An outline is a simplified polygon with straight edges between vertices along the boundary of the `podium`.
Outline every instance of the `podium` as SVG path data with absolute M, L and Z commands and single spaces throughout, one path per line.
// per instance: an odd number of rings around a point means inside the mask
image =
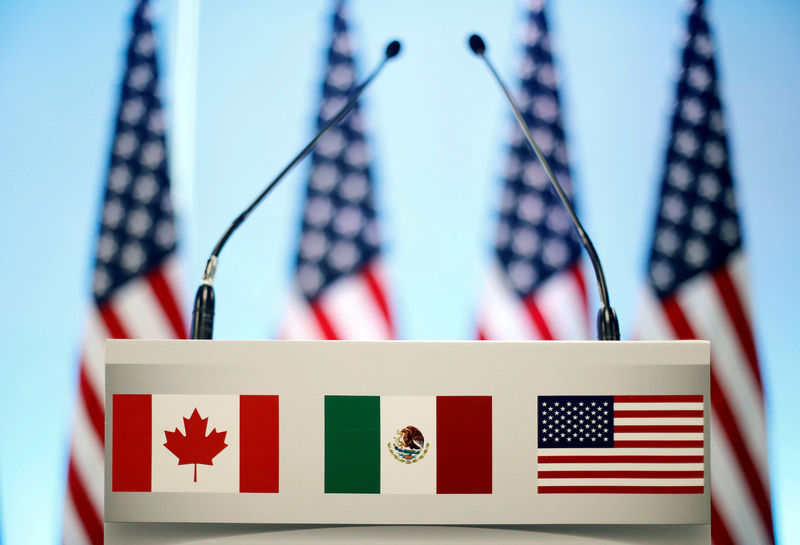
M 565 543 L 710 543 L 709 400 L 709 344 L 704 341 L 649 342 L 159 341 L 107 340 L 106 348 L 105 534 L 107 543 L 171 543 L 370 542 Z

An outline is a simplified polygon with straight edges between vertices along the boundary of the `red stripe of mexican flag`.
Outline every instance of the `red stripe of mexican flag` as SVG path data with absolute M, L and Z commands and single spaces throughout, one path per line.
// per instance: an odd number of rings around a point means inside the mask
M 112 444 L 112 492 L 178 491 L 193 492 L 278 492 L 279 458 L 279 422 L 278 395 L 139 395 L 115 394 L 113 399 Z
M 491 494 L 492 489 L 492 398 L 487 396 L 325 396 L 325 493 Z

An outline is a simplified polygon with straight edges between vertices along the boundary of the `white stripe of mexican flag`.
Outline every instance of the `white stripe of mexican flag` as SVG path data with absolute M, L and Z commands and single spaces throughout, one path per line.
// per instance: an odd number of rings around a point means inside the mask
M 436 421 L 436 398 L 431 396 L 421 397 L 383 396 L 380 401 L 380 437 L 384 440 L 385 448 L 392 455 L 388 457 L 384 451 L 381 456 L 381 471 L 380 480 L 382 493 L 436 493 Z M 428 444 L 427 453 L 418 455 L 413 463 L 409 460 L 400 461 L 403 453 L 397 451 L 395 438 L 402 440 L 402 430 L 411 425 L 420 430 L 424 438 L 423 452 Z

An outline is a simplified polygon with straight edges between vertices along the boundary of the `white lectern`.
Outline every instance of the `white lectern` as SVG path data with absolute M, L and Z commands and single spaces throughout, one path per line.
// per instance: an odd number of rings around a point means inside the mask
M 107 543 L 180 543 L 355 542 L 710 543 L 709 429 L 709 346 L 707 342 L 323 342 L 133 341 L 112 340 L 106 346 L 105 534 Z

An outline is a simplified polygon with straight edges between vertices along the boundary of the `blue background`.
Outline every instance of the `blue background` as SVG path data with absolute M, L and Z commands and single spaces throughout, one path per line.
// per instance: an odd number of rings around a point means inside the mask
M 59 539 L 77 359 L 87 306 L 98 216 L 133 2 L 13 2 L 0 0 L 0 281 L 4 310 L 0 316 L 0 536 L 7 543 L 56 543 Z M 470 31 L 483 33 L 493 60 L 510 81 L 516 81 L 522 6 L 516 1 L 353 1 L 350 24 L 358 41 L 361 75 L 375 64 L 389 38 L 404 39 L 404 51 L 367 93 L 364 101 L 394 308 L 402 339 L 471 339 L 475 313 L 485 282 L 510 116 L 492 80 L 463 44 Z M 710 11 L 751 279 L 751 302 L 767 392 L 772 484 L 779 539 L 800 541 L 800 476 L 796 394 L 800 373 L 796 364 L 799 250 L 797 208 L 800 197 L 796 161 L 800 119 L 797 96 L 800 85 L 800 4 L 787 0 L 713 2 Z M 685 26 L 683 2 L 564 0 L 552 3 L 549 14 L 559 73 L 568 146 L 581 214 L 605 264 L 612 300 L 621 318 L 623 336 L 630 337 L 650 239 L 678 67 L 679 37 Z M 211 246 L 230 221 L 313 133 L 329 31 L 330 0 L 295 2 L 201 2 L 199 16 L 194 177 L 174 177 L 188 306 Z M 307 163 L 291 175 L 225 248 L 217 277 L 217 339 L 268 339 L 277 332 L 290 283 Z M 166 107 L 186 97 L 175 96 L 177 2 L 155 3 Z

